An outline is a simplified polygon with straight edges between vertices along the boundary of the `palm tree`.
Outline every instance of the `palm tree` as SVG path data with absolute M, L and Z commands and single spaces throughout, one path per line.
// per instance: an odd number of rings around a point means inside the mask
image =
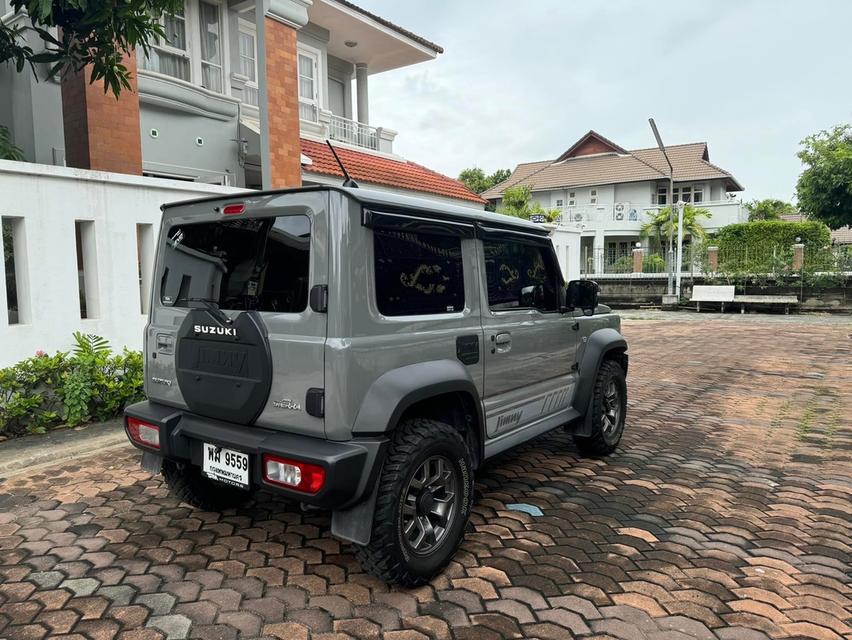
M 671 229 L 672 237 L 677 237 L 678 211 L 676 208 L 673 218 L 670 222 L 670 207 L 665 207 L 651 214 L 648 222 L 643 225 L 640 231 L 641 237 L 655 240 L 659 248 L 663 248 Z M 699 221 L 700 218 L 711 219 L 711 214 L 707 209 L 695 207 L 687 203 L 683 210 L 683 228 L 684 238 L 688 237 L 702 239 L 706 236 L 706 231 Z

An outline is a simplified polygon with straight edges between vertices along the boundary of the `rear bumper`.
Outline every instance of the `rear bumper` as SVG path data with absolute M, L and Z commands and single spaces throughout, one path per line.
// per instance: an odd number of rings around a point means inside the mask
M 249 475 L 251 484 L 318 507 L 337 510 L 351 506 L 370 494 L 382 465 L 387 439 L 382 437 L 354 439 L 345 443 L 280 432 L 255 426 L 241 425 L 220 421 L 152 402 L 147 401 L 128 406 L 125 411 L 124 427 L 127 432 L 127 416 L 158 425 L 160 432 L 160 450 L 155 450 L 140 446 L 131 440 L 138 448 L 166 459 L 202 466 L 203 442 L 249 454 Z M 322 466 L 325 470 L 325 483 L 317 494 L 308 494 L 269 483 L 263 479 L 261 460 L 264 453 L 295 459 Z

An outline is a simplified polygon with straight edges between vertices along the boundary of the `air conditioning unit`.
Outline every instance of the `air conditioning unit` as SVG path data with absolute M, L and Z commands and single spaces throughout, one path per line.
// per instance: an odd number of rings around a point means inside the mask
M 614 210 L 615 214 L 615 220 L 619 221 L 624 220 L 627 211 L 629 211 L 629 203 L 624 202 L 620 202 L 615 204 Z
M 582 222 L 583 220 L 583 214 L 579 213 L 575 213 L 574 216 L 574 221 L 577 222 Z

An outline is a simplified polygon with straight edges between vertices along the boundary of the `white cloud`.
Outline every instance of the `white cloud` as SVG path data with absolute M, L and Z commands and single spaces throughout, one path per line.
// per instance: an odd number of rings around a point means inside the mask
M 361 0 L 362 6 L 445 47 L 438 60 L 371 77 L 371 121 L 400 131 L 394 149 L 408 158 L 450 175 L 474 163 L 488 170 L 556 156 L 591 128 L 629 149 L 654 145 L 646 118 L 654 115 L 668 144 L 707 140 L 712 160 L 733 173 L 747 188 L 746 197 L 792 197 L 800 166 L 795 156 L 799 140 L 810 133 L 852 119 L 852 84 L 848 83 L 852 46 L 847 30 L 852 21 L 852 2 L 840 0 L 804 3 L 781 0 L 741 0 L 733 2 L 657 0 L 651 1 L 510 0 Z

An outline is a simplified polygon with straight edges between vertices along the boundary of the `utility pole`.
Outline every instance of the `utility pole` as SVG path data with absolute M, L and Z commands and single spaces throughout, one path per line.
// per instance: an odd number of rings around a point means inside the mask
M 677 202 L 678 212 L 678 222 L 677 245 L 677 254 L 675 271 L 676 275 L 676 283 L 675 294 L 679 302 L 681 295 L 682 261 L 683 263 L 683 233 L 684 215 L 685 203 L 681 200 Z
M 668 274 L 667 291 L 668 296 L 673 295 L 673 269 L 674 265 L 673 244 L 673 226 L 674 220 L 673 213 L 674 209 L 673 196 L 673 168 L 653 118 L 649 118 L 649 123 L 651 127 L 657 143 L 665 159 L 669 169 L 669 184 L 667 198 L 667 204 L 670 210 L 667 259 Z

